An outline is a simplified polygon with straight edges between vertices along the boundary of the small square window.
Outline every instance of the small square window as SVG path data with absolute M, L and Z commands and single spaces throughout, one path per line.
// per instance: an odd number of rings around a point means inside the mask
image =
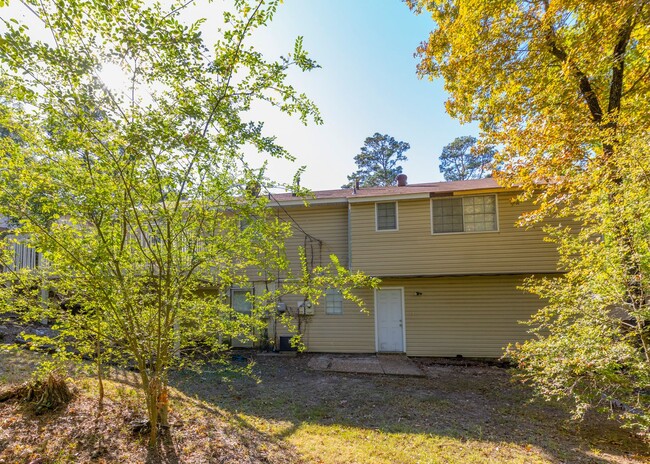
M 397 206 L 396 202 L 391 202 L 387 203 L 375 203 L 376 215 L 376 230 L 380 231 L 385 230 L 397 230 Z
M 339 315 L 343 313 L 343 298 L 341 292 L 337 290 L 333 289 L 327 289 L 325 296 L 325 304 L 326 314 Z

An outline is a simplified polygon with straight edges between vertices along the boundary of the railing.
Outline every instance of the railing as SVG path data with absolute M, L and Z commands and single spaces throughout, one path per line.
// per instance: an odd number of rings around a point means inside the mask
M 23 269 L 33 269 L 37 268 L 43 264 L 43 256 L 33 248 L 30 247 L 26 244 L 15 240 L 12 244 L 10 241 L 8 252 L 8 257 L 11 263 L 4 263 L 0 268 L 3 273 L 10 270 L 15 271 Z
M 27 244 L 25 236 L 7 235 L 6 240 L 7 252 L 4 258 L 4 262 L 0 262 L 0 272 L 13 271 L 17 271 L 23 269 L 34 269 L 48 265 L 45 259 L 41 254 Z M 205 250 L 205 243 L 196 244 L 194 252 L 199 253 Z M 192 256 L 188 255 L 183 257 L 182 265 L 190 265 L 192 261 Z M 146 247 L 144 233 L 135 237 Z M 157 267 L 155 263 L 149 263 L 152 268 L 152 272 L 157 273 Z M 189 247 L 183 246 L 182 251 L 187 253 Z M 156 239 L 150 239 L 152 242 Z

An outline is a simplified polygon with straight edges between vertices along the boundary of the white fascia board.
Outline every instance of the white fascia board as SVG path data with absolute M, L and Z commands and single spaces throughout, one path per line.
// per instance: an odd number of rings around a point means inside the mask
M 384 196 L 367 196 L 355 198 L 351 197 L 347 199 L 350 203 L 379 202 L 386 202 L 403 200 L 422 199 L 429 199 L 431 195 L 427 192 L 425 193 L 421 193 L 403 194 Z

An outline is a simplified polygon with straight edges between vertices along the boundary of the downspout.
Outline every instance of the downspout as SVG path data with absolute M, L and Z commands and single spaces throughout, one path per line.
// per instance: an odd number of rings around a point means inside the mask
M 348 237 L 348 269 L 351 273 L 352 269 L 352 244 L 351 221 L 351 205 L 348 201 L 348 229 L 347 233 Z

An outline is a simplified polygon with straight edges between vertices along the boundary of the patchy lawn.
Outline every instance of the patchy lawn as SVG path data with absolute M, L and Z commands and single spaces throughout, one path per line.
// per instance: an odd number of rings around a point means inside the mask
M 173 377 L 172 429 L 156 453 L 146 450 L 146 437 L 132 433 L 128 424 L 140 416 L 139 395 L 132 387 L 137 378 L 131 373 L 117 373 L 109 384 L 104 417 L 95 421 L 94 379 L 77 380 L 78 396 L 68 407 L 42 416 L 34 416 L 23 406 L 14 402 L 0 404 L 0 463 L 28 462 L 41 457 L 40 463 L 81 462 L 293 463 L 650 463 L 650 447 L 640 439 L 622 431 L 613 423 L 593 415 L 577 425 L 557 405 L 531 399 L 530 390 L 512 383 L 506 371 L 495 367 L 445 366 L 419 360 L 428 377 L 411 378 L 315 372 L 307 369 L 308 357 L 258 357 L 255 369 L 263 382 L 240 378 L 228 378 L 216 371 L 202 374 L 177 373 Z M 25 354 L 2 354 L 0 360 L 0 384 L 20 381 L 25 375 Z

